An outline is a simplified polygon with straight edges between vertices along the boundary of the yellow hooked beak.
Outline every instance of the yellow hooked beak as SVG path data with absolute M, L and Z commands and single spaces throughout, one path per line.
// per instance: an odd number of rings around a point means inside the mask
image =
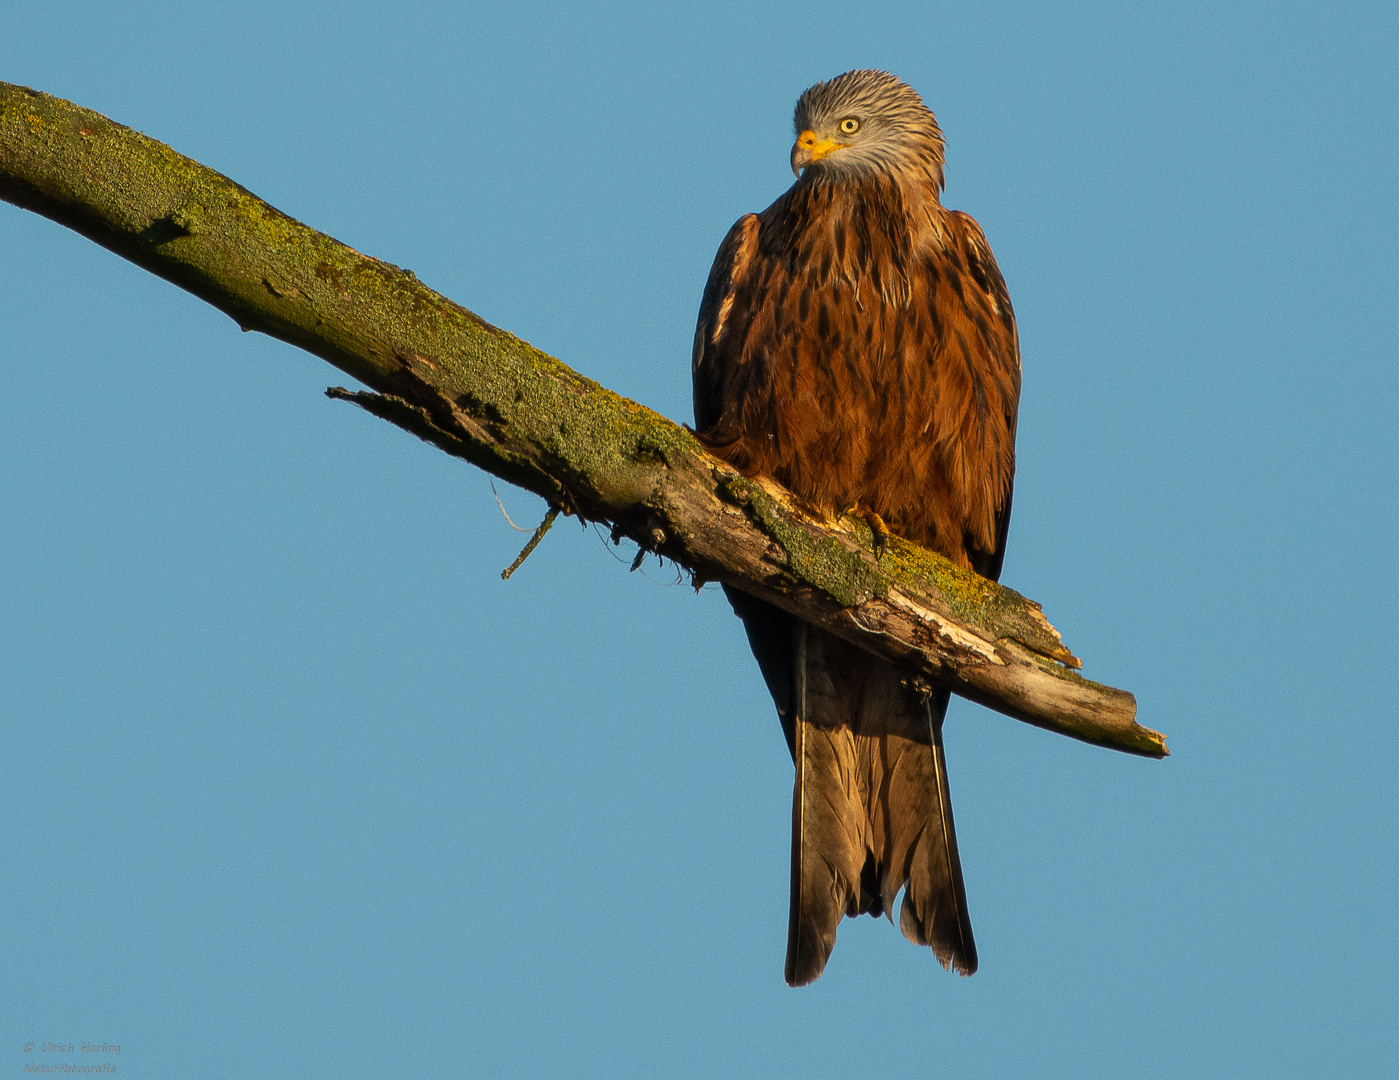
M 800 176 L 801 170 L 811 164 L 820 160 L 834 151 L 848 145 L 829 138 L 819 139 L 813 131 L 809 129 L 800 133 L 791 151 L 791 166 L 795 175 Z

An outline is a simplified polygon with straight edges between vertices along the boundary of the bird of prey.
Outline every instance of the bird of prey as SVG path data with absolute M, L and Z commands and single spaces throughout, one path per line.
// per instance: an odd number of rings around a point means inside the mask
M 1000 573 L 1011 505 L 1020 371 L 1016 325 L 1006 287 L 980 226 L 967 214 L 942 208 L 944 142 L 934 115 L 912 88 L 886 72 L 857 69 L 807 89 L 796 104 L 791 166 L 798 180 L 765 211 L 740 217 L 720 246 L 703 295 L 692 356 L 696 431 L 709 449 L 746 475 L 771 477 L 819 513 L 854 511 L 866 517 L 878 537 L 886 529 L 994 580 Z M 969 976 L 977 965 L 950 804 L 941 731 L 949 694 L 911 681 L 899 669 L 746 594 L 726 587 L 775 703 L 795 766 L 790 917 L 785 976 L 791 986 L 808 984 L 824 971 L 842 916 L 889 914 L 901 888 L 900 928 L 912 942 L 930 946 L 942 965 Z

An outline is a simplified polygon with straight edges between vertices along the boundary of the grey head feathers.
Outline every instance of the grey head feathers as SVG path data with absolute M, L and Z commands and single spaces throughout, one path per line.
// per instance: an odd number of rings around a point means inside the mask
M 915 90 L 888 72 L 866 69 L 851 71 L 806 89 L 797 102 L 794 120 L 799 142 L 793 153 L 793 167 L 805 169 L 812 180 L 852 180 L 881 173 L 897 175 L 923 174 L 938 193 L 943 187 L 943 138 L 935 117 Z M 818 149 L 815 156 L 800 153 L 802 134 L 813 133 Z M 828 141 L 839 145 L 835 149 L 820 150 Z

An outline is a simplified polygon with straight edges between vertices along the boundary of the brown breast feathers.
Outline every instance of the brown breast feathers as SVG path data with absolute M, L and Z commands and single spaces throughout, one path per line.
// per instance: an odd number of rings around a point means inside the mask
M 701 437 L 711 450 L 748 475 L 767 474 L 825 513 L 857 506 L 877 512 L 894 532 L 992 577 L 998 573 L 1011 494 L 1020 370 L 1016 327 L 1006 288 L 980 227 L 967 215 L 942 209 L 933 193 L 904 189 L 888 177 L 851 184 L 799 183 L 761 214 L 740 218 L 719 250 L 705 293 L 695 344 L 695 410 Z

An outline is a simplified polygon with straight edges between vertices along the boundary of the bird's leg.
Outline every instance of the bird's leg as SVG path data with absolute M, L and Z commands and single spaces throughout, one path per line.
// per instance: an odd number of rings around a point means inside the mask
M 874 552 L 877 561 L 887 552 L 890 541 L 890 532 L 880 515 L 873 509 L 857 503 L 852 505 L 845 510 L 846 514 L 857 516 L 864 520 L 871 530 Z

